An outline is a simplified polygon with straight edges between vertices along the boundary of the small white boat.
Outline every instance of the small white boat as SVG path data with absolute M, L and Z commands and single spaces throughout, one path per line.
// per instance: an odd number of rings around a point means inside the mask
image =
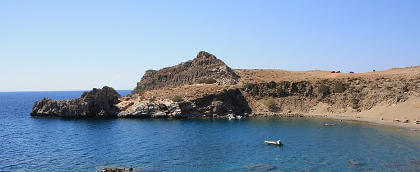
M 236 116 L 236 119 L 241 119 L 243 117 L 241 116 Z
M 236 118 L 232 116 L 229 116 L 228 119 L 230 120 L 234 120 Z
M 282 146 L 283 145 L 281 141 L 279 140 L 275 141 L 265 141 L 265 143 L 269 145 L 273 145 Z
M 104 167 L 99 170 L 96 171 L 105 172 L 133 172 L 138 170 L 139 169 L 131 168 L 115 167 Z
M 324 126 L 335 126 L 336 124 L 329 123 L 325 123 L 325 124 L 322 125 Z

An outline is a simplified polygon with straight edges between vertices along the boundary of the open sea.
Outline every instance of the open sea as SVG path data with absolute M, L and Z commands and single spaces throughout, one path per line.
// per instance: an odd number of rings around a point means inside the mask
M 64 99 L 81 97 L 82 91 L 63 91 L 58 92 L 6 92 L 0 93 L 0 171 L 95 171 L 101 167 L 107 166 L 118 167 L 134 167 L 143 171 L 420 171 L 420 131 L 412 131 L 358 122 L 321 119 L 298 118 L 226 120 L 198 119 L 171 120 L 165 119 L 118 119 L 96 120 L 74 120 L 54 118 L 33 118 L 29 116 L 34 101 L 47 97 L 54 99 Z M 280 138 L 285 145 L 281 147 L 265 145 L 264 140 L 276 140 Z M 336 123 L 336 126 L 324 127 L 322 123 Z M 124 96 L 130 91 L 118 91 Z

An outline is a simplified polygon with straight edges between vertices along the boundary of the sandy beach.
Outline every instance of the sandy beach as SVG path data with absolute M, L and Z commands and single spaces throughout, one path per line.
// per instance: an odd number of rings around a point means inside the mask
M 332 113 L 327 110 L 328 105 L 324 104 L 318 104 L 314 110 L 310 112 L 303 113 L 304 116 L 312 117 L 316 117 L 336 119 L 346 120 L 363 121 L 369 122 L 377 124 L 385 125 L 414 130 L 420 130 L 420 124 L 416 124 L 416 121 L 420 120 L 420 97 L 413 97 L 402 103 L 387 105 L 378 105 L 368 110 L 360 112 L 352 112 L 350 111 L 342 113 Z

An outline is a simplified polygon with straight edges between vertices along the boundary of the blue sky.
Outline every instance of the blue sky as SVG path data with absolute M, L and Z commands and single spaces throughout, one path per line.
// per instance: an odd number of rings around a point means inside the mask
M 106 85 L 119 89 L 133 89 L 146 69 L 157 69 L 176 64 L 194 58 L 198 51 L 204 50 L 214 54 L 233 68 L 256 68 L 298 70 L 311 70 L 315 69 L 363 72 L 374 69 L 382 70 L 394 67 L 402 67 L 420 65 L 420 0 L 336 0 L 244 1 L 215 0 L 205 1 L 103 1 L 76 1 L 42 1 L 2 0 L 0 6 L 0 91 L 57 90 L 85 90 Z

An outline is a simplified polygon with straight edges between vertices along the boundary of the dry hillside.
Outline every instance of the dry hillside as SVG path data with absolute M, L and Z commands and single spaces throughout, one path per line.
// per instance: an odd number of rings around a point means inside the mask
M 360 73 L 333 73 L 330 71 L 315 70 L 305 71 L 293 71 L 270 69 L 235 69 L 234 72 L 238 74 L 241 78 L 240 82 L 243 83 L 268 82 L 273 81 L 277 82 L 284 81 L 313 81 L 325 79 L 335 79 L 352 78 L 359 77 L 368 80 L 374 80 L 380 78 L 395 79 L 399 79 L 403 78 L 408 80 L 412 80 L 419 79 L 420 75 L 420 66 L 413 66 L 415 67 L 399 68 L 395 68 L 387 70 L 381 71 L 370 72 Z

